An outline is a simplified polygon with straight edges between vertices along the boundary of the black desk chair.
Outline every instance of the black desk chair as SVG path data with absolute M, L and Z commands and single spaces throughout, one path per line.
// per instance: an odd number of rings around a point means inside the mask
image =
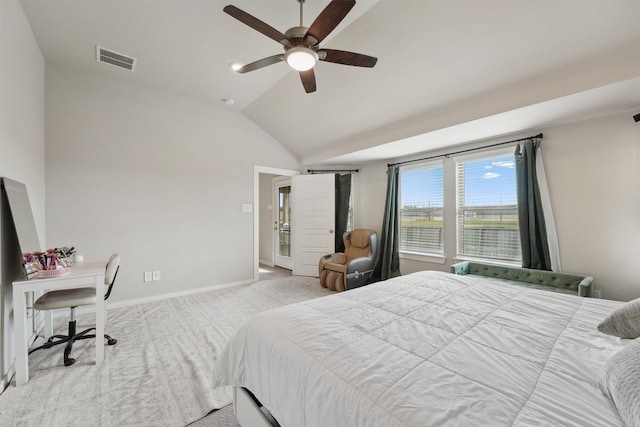
M 76 334 L 76 330 L 75 309 L 80 306 L 88 305 L 92 305 L 96 303 L 96 292 L 95 288 L 84 288 L 66 289 L 50 291 L 41 296 L 34 304 L 34 308 L 38 310 L 51 310 L 70 307 L 70 318 L 68 328 L 68 335 L 53 335 L 46 343 L 39 347 L 30 350 L 29 354 L 44 348 L 50 348 L 60 344 L 67 343 L 64 353 L 64 362 L 65 366 L 69 366 L 75 363 L 75 359 L 70 357 L 73 344 L 75 341 L 84 339 L 95 338 L 95 334 L 87 334 L 96 328 L 94 327 L 90 328 Z M 103 299 L 107 300 L 110 295 L 119 268 L 120 258 L 119 254 L 113 254 L 107 262 L 105 276 L 105 285 L 108 287 Z M 107 345 L 115 345 L 118 341 L 105 334 L 104 337 L 107 341 Z

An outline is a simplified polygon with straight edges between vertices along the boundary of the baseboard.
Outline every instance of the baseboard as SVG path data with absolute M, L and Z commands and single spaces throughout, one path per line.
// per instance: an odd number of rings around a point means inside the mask
M 216 290 L 254 283 L 254 279 L 211 286 L 208 287 L 200 288 L 177 292 L 168 293 L 154 296 L 118 302 L 112 303 L 107 303 L 107 309 L 111 309 L 136 305 L 151 302 L 164 300 L 177 297 L 201 293 Z
M 116 308 L 125 307 L 173 298 L 216 290 L 248 284 L 254 283 L 254 280 L 246 280 L 242 281 L 223 284 L 183 291 L 162 294 L 149 297 L 135 299 L 111 303 L 107 303 L 106 308 L 107 310 Z M 53 318 L 64 316 L 68 317 L 69 313 L 69 309 L 61 309 L 53 311 Z M 89 306 L 84 307 L 78 307 L 76 311 L 77 314 L 82 314 L 93 313 L 94 309 Z

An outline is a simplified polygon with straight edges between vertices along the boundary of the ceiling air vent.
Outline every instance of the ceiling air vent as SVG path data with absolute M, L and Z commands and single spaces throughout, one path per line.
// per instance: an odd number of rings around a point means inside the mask
M 96 57 L 97 61 L 103 63 L 111 65 L 131 71 L 135 70 L 137 60 L 135 58 L 129 57 L 123 54 L 112 51 L 96 45 Z

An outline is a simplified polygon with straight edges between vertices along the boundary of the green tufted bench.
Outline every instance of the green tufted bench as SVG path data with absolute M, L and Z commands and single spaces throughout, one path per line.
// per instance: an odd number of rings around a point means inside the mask
M 479 275 L 501 279 L 511 284 L 533 288 L 563 293 L 572 294 L 585 297 L 591 297 L 593 292 L 593 278 L 589 276 L 585 276 L 574 274 L 553 272 L 549 271 L 495 265 L 476 262 L 465 261 L 459 263 L 453 264 L 450 269 L 451 273 L 462 275 L 470 274 Z

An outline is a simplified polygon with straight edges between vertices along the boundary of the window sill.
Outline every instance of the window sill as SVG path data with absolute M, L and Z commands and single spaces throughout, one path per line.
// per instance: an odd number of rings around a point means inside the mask
M 438 264 L 445 264 L 447 257 L 440 255 L 430 255 L 418 253 L 414 252 L 400 251 L 399 256 L 400 259 L 405 259 L 424 262 L 428 262 Z
M 453 262 L 456 263 L 466 261 L 475 262 L 500 266 L 518 267 L 522 267 L 522 263 L 518 261 L 514 261 L 498 260 L 487 258 L 479 258 L 458 256 L 458 257 L 453 258 Z

